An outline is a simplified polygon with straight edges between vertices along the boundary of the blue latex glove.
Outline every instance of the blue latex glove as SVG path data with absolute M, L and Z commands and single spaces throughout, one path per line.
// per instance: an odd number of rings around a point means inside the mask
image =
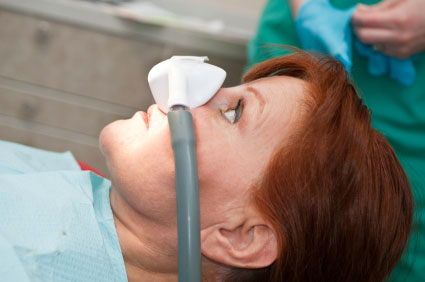
M 354 7 L 347 10 L 341 10 L 334 7 L 330 4 L 328 0 L 308 0 L 300 7 L 296 21 L 296 30 L 303 49 L 316 51 L 328 54 L 342 62 L 348 71 L 351 71 L 352 61 L 352 29 L 350 24 L 350 20 L 355 10 Z
M 303 49 L 316 51 L 328 54 L 332 56 L 343 63 L 349 73 L 351 71 L 352 61 L 352 42 L 353 32 L 350 23 L 351 18 L 355 10 L 355 7 L 345 10 L 341 10 L 332 6 L 329 0 L 308 0 L 300 7 L 296 21 L 295 20 L 297 34 Z M 378 51 L 373 50 L 372 46 L 363 44 L 356 37 L 355 44 L 358 53 L 368 58 L 369 63 L 368 70 L 371 75 L 380 76 L 388 74 L 391 78 L 404 85 L 410 85 L 414 82 L 416 74 L 412 57 L 402 60 L 387 56 Z
M 367 57 L 369 61 L 368 68 L 370 74 L 376 76 L 380 76 L 385 75 L 388 73 L 391 78 L 406 86 L 412 85 L 414 81 L 416 76 L 416 72 L 413 63 L 415 56 L 410 57 L 402 60 L 382 54 L 381 52 L 375 51 L 371 45 L 366 45 L 361 42 L 356 38 L 355 42 L 355 46 L 358 52 L 362 55 Z

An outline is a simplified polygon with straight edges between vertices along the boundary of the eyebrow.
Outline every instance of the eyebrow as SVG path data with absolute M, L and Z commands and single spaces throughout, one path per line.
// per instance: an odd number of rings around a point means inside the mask
M 257 120 L 261 115 L 264 109 L 265 104 L 265 100 L 262 94 L 255 88 L 251 86 L 247 86 L 246 90 L 254 95 L 257 100 L 258 101 L 260 110 L 257 113 Z

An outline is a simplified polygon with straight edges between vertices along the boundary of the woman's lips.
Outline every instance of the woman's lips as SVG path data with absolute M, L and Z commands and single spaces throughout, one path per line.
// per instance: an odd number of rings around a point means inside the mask
M 148 121 L 150 121 L 152 116 L 152 113 L 154 109 L 155 104 L 154 104 L 150 106 L 149 106 L 147 111 L 147 115 Z
M 148 114 L 142 111 L 139 112 L 139 113 L 145 123 L 147 129 L 149 129 L 149 118 Z
M 167 116 L 159 109 L 159 108 L 156 104 L 154 104 L 150 106 L 147 111 L 147 115 L 149 124 L 155 123 L 160 120 Z

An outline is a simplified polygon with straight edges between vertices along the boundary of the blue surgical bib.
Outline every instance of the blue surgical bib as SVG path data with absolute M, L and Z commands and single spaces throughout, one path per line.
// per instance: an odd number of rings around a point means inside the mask
M 0 141 L 0 273 L 1 281 L 20 282 L 35 281 L 127 281 L 124 263 L 114 223 L 109 197 L 111 186 L 110 181 L 91 172 L 81 171 L 71 153 L 53 153 L 8 142 Z

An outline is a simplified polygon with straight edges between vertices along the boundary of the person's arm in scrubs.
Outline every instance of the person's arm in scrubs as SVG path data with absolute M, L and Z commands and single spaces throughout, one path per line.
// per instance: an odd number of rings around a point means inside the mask
M 425 0 L 385 0 L 375 5 L 369 6 L 359 4 L 352 18 L 352 23 L 356 33 L 361 42 L 373 45 L 374 48 L 389 56 L 404 59 L 425 50 Z M 301 0 L 291 0 L 291 4 L 299 1 Z
M 289 3 L 290 1 L 291 10 L 293 17 L 295 20 L 298 11 L 301 6 L 306 0 L 290 0 Z

